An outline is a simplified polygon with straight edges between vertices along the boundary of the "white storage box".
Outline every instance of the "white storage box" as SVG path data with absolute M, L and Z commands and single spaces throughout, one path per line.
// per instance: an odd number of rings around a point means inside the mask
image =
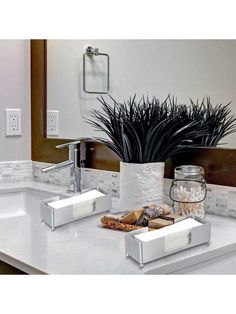
M 146 263 L 155 260 L 180 251 L 205 243 L 210 242 L 210 223 L 205 220 L 198 217 L 185 217 L 176 224 L 153 231 L 148 232 L 148 227 L 129 232 L 126 236 L 125 240 L 126 244 L 126 255 L 131 257 L 139 263 L 141 268 Z M 172 226 L 175 226 L 173 232 L 170 232 Z M 187 221 L 189 219 L 196 221 Z M 192 225 L 192 227 L 188 227 Z
M 92 190 L 85 193 L 80 194 L 72 197 L 62 199 L 58 196 L 47 199 L 41 202 L 41 219 L 54 230 L 57 227 L 64 224 L 72 222 L 85 217 L 100 213 L 105 211 L 109 211 L 111 207 L 111 195 L 106 195 L 102 193 L 97 190 Z

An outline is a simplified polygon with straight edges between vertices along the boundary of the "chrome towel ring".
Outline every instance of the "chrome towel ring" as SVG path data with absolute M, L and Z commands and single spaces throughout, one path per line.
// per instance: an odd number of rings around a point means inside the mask
M 98 48 L 94 48 L 90 46 L 89 45 L 86 49 L 84 54 L 83 55 L 83 88 L 84 92 L 91 94 L 106 94 L 109 92 L 110 78 L 110 58 L 108 54 L 102 53 L 99 52 Z M 87 56 L 91 58 L 94 56 L 105 56 L 107 59 L 107 82 L 106 87 L 107 87 L 105 91 L 92 91 L 87 89 L 86 82 L 86 56 Z

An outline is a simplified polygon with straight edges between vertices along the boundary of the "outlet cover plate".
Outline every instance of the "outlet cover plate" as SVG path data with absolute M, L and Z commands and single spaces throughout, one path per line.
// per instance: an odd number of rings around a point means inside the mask
M 59 134 L 59 111 L 57 110 L 47 110 L 47 135 L 56 136 L 60 135 Z
M 18 136 L 22 135 L 21 120 L 21 109 L 5 109 L 5 125 L 6 127 L 5 132 L 6 130 L 6 136 Z

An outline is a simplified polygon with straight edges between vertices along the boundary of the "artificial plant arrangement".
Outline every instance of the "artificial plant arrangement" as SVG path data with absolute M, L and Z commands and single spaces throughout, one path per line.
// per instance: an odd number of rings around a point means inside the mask
M 100 137 L 99 140 L 116 153 L 118 154 L 122 161 L 130 163 L 142 163 L 159 162 L 164 161 L 181 150 L 183 145 L 193 144 L 193 140 L 207 135 L 207 129 L 199 119 L 195 121 L 187 113 L 187 106 L 177 105 L 177 101 L 169 96 L 162 102 L 154 96 L 151 100 L 143 98 L 136 102 L 136 97 L 130 98 L 127 102 L 119 103 L 110 96 L 113 103 L 111 106 L 102 96 L 101 99 L 97 98 L 100 102 L 102 111 L 94 110 L 91 113 L 91 117 L 88 121 L 97 131 L 102 131 L 108 136 L 111 141 Z
M 215 147 L 223 137 L 236 131 L 236 118 L 232 115 L 228 104 L 213 106 L 209 98 L 204 99 L 200 102 L 195 102 L 190 99 L 190 105 L 179 104 L 175 98 L 168 96 L 163 102 L 155 97 L 151 99 L 143 97 L 139 100 L 136 100 L 136 96 L 132 97 L 128 100 L 120 103 L 110 96 L 111 104 L 102 97 L 98 99 L 101 104 L 101 110 L 93 110 L 91 113 L 91 118 L 87 120 L 96 130 L 104 132 L 109 139 L 103 138 L 96 138 L 113 151 L 121 158 L 120 171 L 120 196 L 123 209 L 132 209 L 139 206 L 155 202 L 162 202 L 164 169 L 164 164 L 165 160 L 179 152 L 201 146 Z
M 195 102 L 190 98 L 191 105 L 185 108 L 188 118 L 188 122 L 194 121 L 198 121 L 202 124 L 204 128 L 207 128 L 207 132 L 205 135 L 193 138 L 193 144 L 198 146 L 205 147 L 214 147 L 225 144 L 225 143 L 220 142 L 222 139 L 236 131 L 236 117 L 232 113 L 230 106 L 231 102 L 225 105 L 219 104 L 214 106 L 211 102 L 210 97 L 206 97 L 200 103 L 198 100 Z

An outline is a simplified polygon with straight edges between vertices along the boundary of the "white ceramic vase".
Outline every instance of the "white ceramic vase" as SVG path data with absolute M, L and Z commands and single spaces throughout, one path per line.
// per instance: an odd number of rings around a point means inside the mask
M 164 162 L 147 163 L 141 164 L 120 162 L 120 205 L 121 210 L 130 210 L 144 206 L 153 203 L 159 204 L 163 203 L 163 192 L 164 170 Z

